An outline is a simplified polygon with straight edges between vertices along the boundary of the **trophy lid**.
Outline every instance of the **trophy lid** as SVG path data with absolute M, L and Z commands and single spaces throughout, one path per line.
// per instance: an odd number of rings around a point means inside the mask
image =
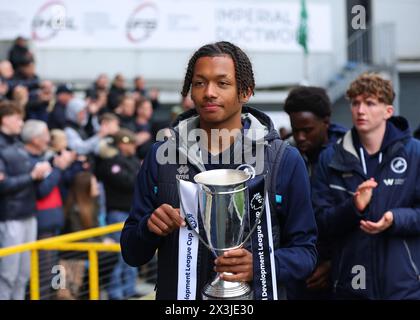
M 226 186 L 237 185 L 245 182 L 251 178 L 251 174 L 247 173 L 246 171 L 234 169 L 216 169 L 202 172 L 194 176 L 194 181 L 197 183 L 209 186 Z

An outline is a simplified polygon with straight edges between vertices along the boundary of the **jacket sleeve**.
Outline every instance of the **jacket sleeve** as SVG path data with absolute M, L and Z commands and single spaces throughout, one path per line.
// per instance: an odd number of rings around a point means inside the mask
M 87 155 L 91 153 L 98 154 L 99 150 L 99 146 L 100 136 L 95 135 L 85 140 L 83 140 L 80 136 L 74 129 L 70 128 L 65 128 L 65 132 L 67 137 L 69 148 L 75 151 L 80 155 Z
M 357 210 L 354 204 L 353 197 L 349 194 L 342 200 L 338 200 L 334 198 L 330 185 L 330 173 L 328 169 L 329 153 L 333 151 L 332 149 L 327 149 L 321 153 L 318 165 L 315 171 L 312 183 L 312 201 L 314 208 L 319 233 L 321 237 L 332 237 L 339 236 L 352 230 L 359 224 L 362 218 L 362 214 Z M 344 193 L 347 191 L 338 191 Z
M 280 248 L 276 249 L 275 254 L 275 258 L 277 281 L 283 283 L 287 283 L 292 280 L 300 280 L 306 278 L 312 272 L 315 267 L 317 258 L 316 245 L 317 232 L 316 223 L 311 203 L 309 181 L 306 169 L 303 160 L 295 148 L 288 146 L 279 167 L 276 185 L 276 193 L 282 196 L 282 206 L 280 215 L 281 227 L 281 239 Z
M 418 172 L 415 180 L 416 184 L 415 189 L 413 194 L 413 198 L 412 207 L 402 208 L 395 208 L 390 210 L 393 214 L 394 219 L 391 228 L 389 228 L 388 232 L 393 235 L 398 236 L 418 236 L 420 233 L 420 170 L 417 169 Z
M 15 176 L 8 176 L 7 174 L 5 165 L 3 159 L 0 158 L 0 173 L 2 174 L 2 178 L 0 180 L 0 195 L 2 194 L 6 194 L 15 192 L 20 190 L 33 183 L 31 176 L 29 173 L 17 175 Z
M 156 156 L 157 144 L 155 144 L 144 161 L 138 174 L 135 186 L 134 195 L 129 217 L 126 221 L 121 236 L 121 248 L 123 257 L 126 263 L 132 266 L 139 266 L 144 264 L 151 260 L 155 253 L 160 243 L 161 237 L 149 231 L 147 224 L 149 218 L 157 206 L 157 200 L 155 192 L 157 185 L 157 165 Z

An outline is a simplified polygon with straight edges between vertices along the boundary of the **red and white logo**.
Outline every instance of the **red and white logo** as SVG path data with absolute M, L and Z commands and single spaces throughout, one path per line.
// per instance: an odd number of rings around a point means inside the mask
M 64 3 L 60 1 L 49 1 L 42 6 L 37 12 L 34 17 L 32 21 L 32 40 L 43 41 L 49 40 L 54 37 L 58 34 L 60 30 L 67 29 L 74 29 L 74 21 L 67 16 L 67 11 Z
M 135 9 L 128 19 L 126 27 L 126 35 L 130 42 L 139 42 L 145 40 L 151 36 L 156 29 L 158 25 L 158 14 L 159 14 L 157 6 L 151 2 L 146 2 L 135 8 Z

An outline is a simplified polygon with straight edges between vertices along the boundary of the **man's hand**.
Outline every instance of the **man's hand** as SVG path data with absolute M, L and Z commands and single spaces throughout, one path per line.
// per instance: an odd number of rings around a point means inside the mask
M 224 252 L 224 254 L 215 260 L 215 271 L 220 273 L 221 279 L 228 281 L 245 281 L 247 282 L 253 280 L 253 258 L 251 253 L 245 249 L 241 248 Z M 231 274 L 225 274 L 227 273 L 233 273 Z
M 52 169 L 50 164 L 46 161 L 42 161 L 35 164 L 35 165 L 31 172 L 31 176 L 33 180 L 43 180 L 47 175 L 51 173 Z
M 377 182 L 373 179 L 375 178 L 372 178 L 368 180 L 359 185 L 354 195 L 354 203 L 358 211 L 362 212 L 367 206 L 370 203 L 372 195 L 372 189 L 377 187 Z
M 180 215 L 180 210 L 174 208 L 168 204 L 163 204 L 158 208 L 154 211 L 148 220 L 147 225 L 149 230 L 154 233 L 160 236 L 165 236 L 169 234 L 178 228 L 182 226 L 183 227 L 187 225 Z
M 331 266 L 331 262 L 329 261 L 322 261 L 317 267 L 311 276 L 306 280 L 306 284 L 308 289 L 317 290 L 328 288 L 329 284 L 329 277 Z
M 376 234 L 384 231 L 390 227 L 392 225 L 393 221 L 393 214 L 391 211 L 387 211 L 378 222 L 367 221 L 363 220 L 360 221 L 360 228 L 365 232 L 369 234 Z

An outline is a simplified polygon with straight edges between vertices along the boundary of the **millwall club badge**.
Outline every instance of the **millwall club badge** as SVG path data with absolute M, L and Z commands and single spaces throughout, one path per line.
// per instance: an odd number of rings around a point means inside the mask
M 395 157 L 391 162 L 391 170 L 396 173 L 399 174 L 400 174 L 404 173 L 407 169 L 407 162 L 404 158 L 400 157 Z

